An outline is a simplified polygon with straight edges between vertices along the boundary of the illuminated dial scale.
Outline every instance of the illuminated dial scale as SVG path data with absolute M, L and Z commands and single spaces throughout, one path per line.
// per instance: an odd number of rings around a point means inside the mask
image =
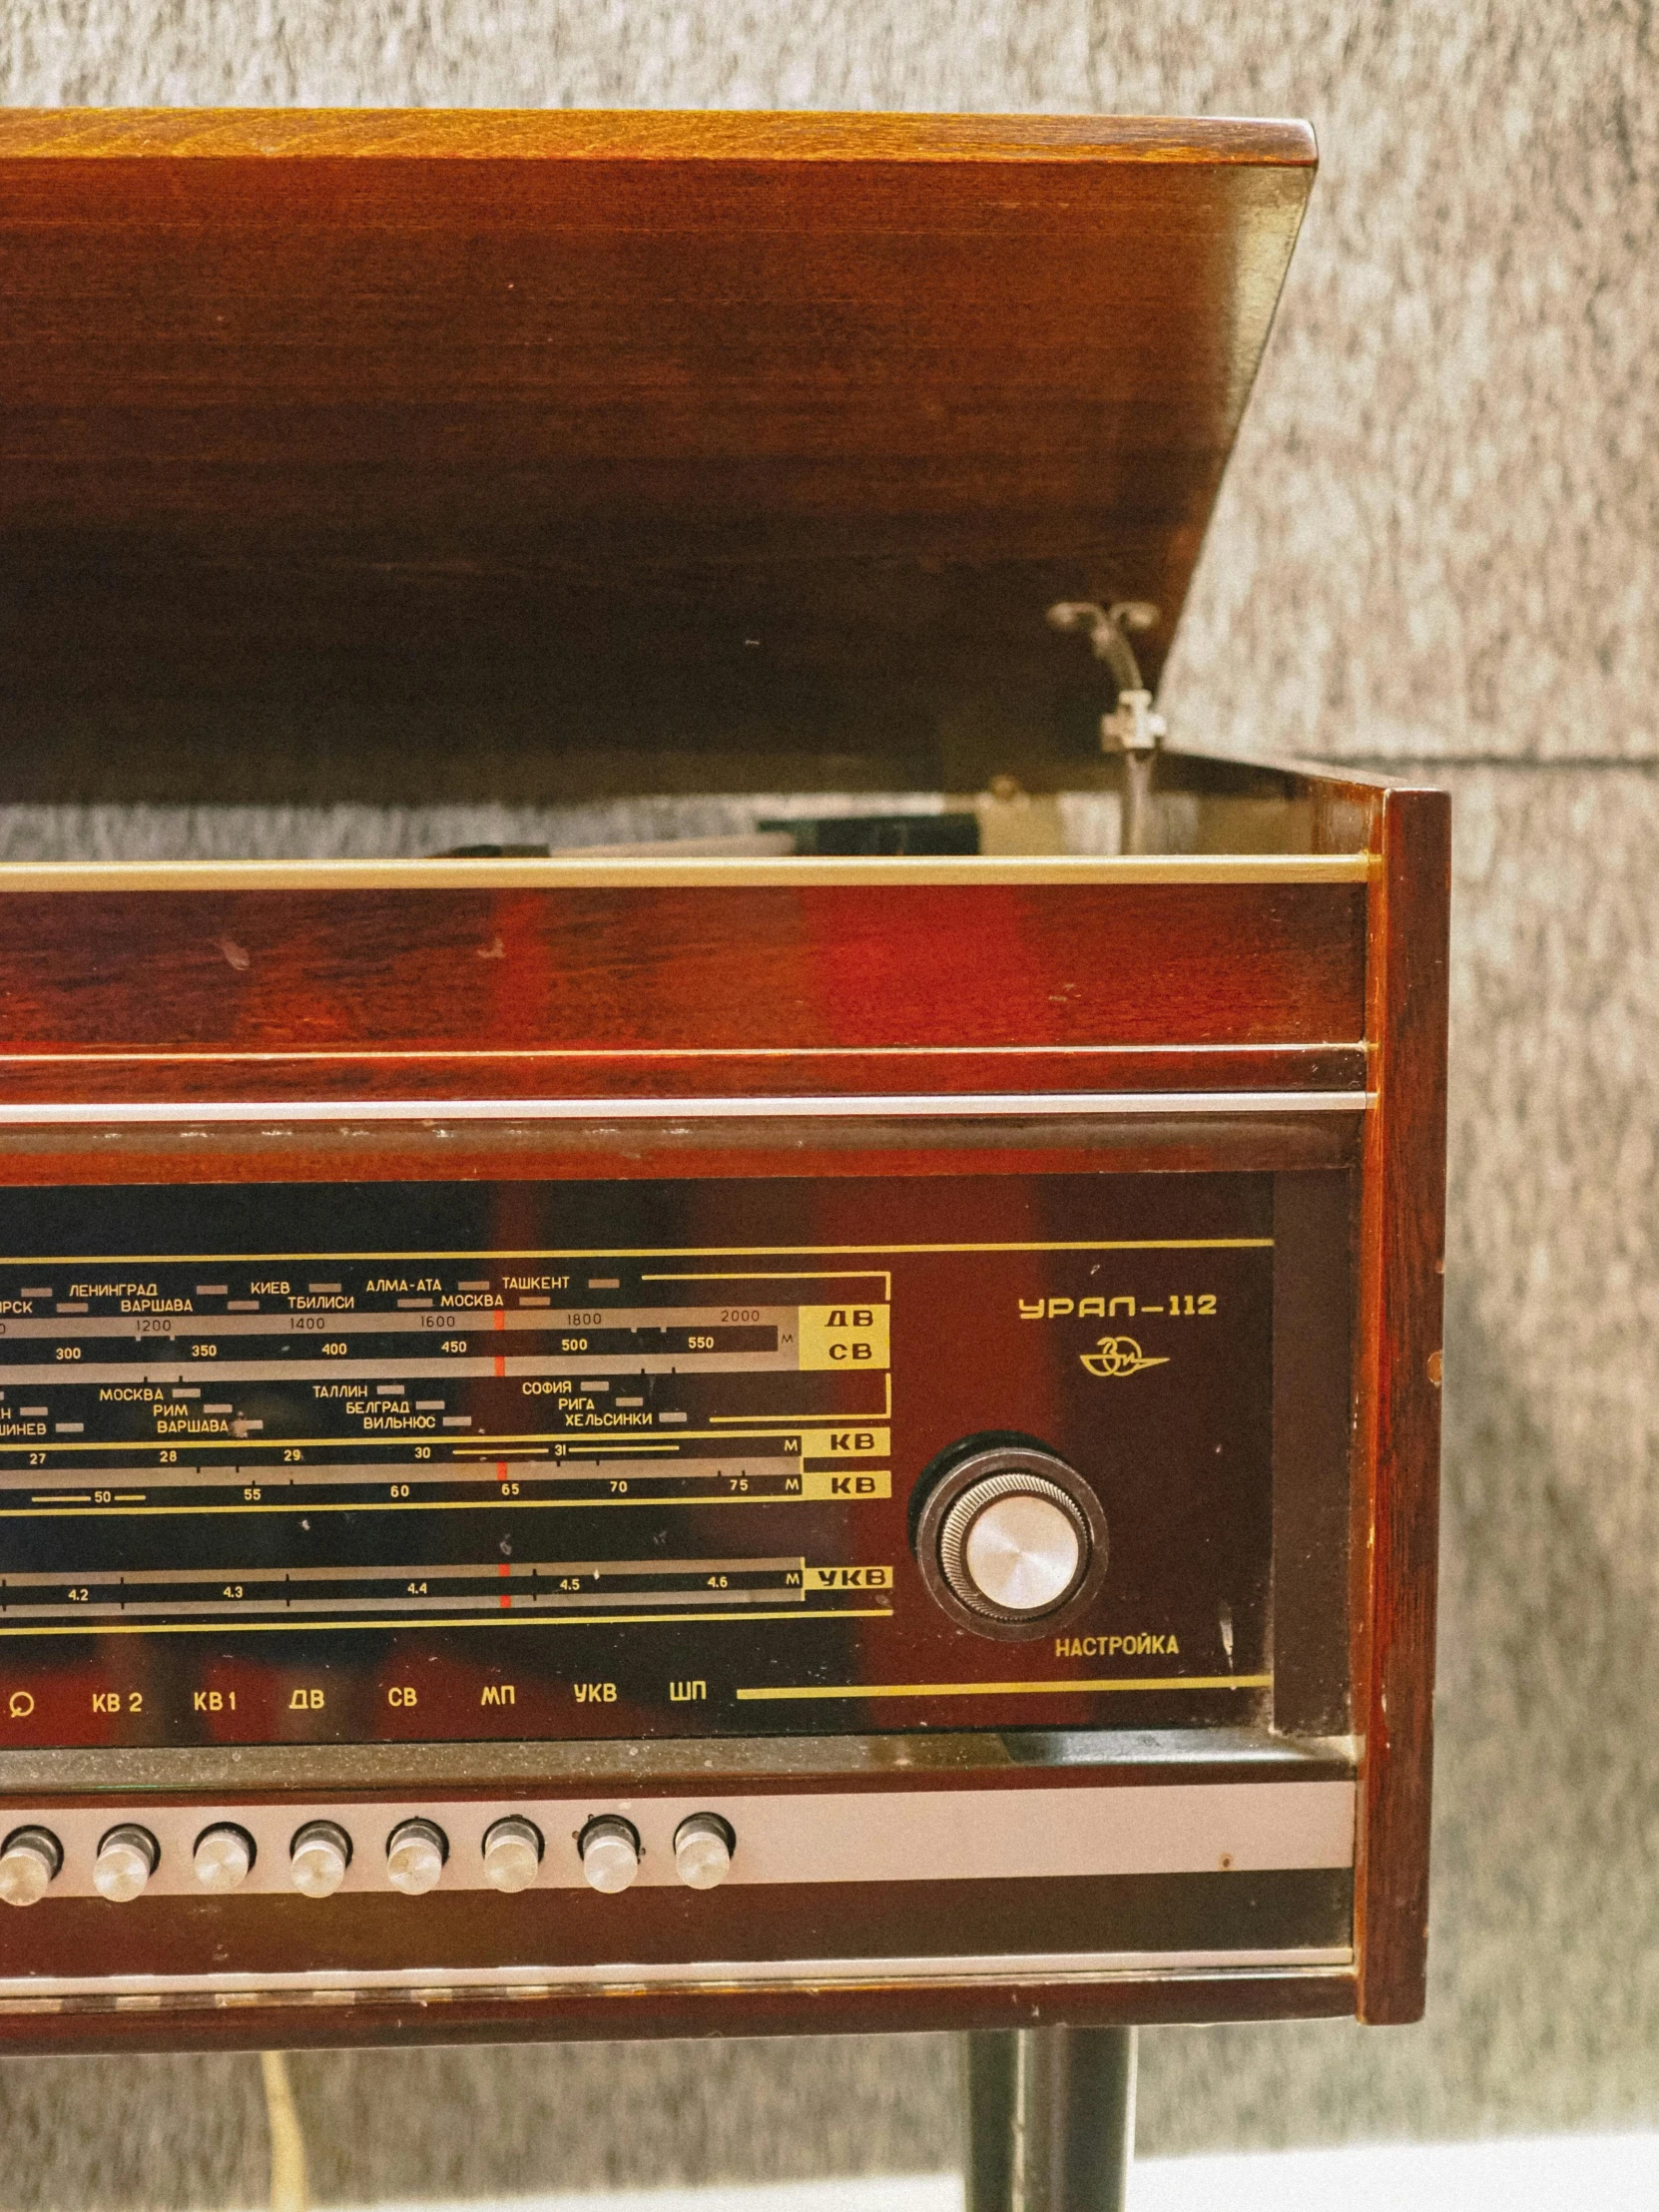
M 413 1554 L 376 1566 L 264 1564 L 229 1547 L 237 1519 L 353 1507 L 398 1515 L 511 1498 L 518 1506 L 887 1495 L 888 1311 L 877 1276 L 836 1304 L 620 1305 L 618 1279 L 581 1283 L 581 1297 L 513 1290 L 513 1276 L 403 1274 L 343 1261 L 330 1277 L 245 1275 L 241 1281 L 197 1281 L 195 1268 L 27 1287 L 8 1297 L 0 1347 L 0 1492 L 9 1511 L 133 1514 L 208 1507 L 227 1515 L 227 1551 L 215 1565 L 93 1572 L 67 1586 L 61 1573 L 0 1576 L 5 1621 L 147 1620 L 494 1614 L 525 1607 L 551 1612 L 794 1604 L 846 1583 L 844 1570 L 821 1578 L 802 1556 L 572 1559 L 558 1554 L 433 1564 Z M 851 1375 L 867 1382 L 867 1404 L 851 1425 L 818 1381 Z
M 876 1197 L 850 1183 L 463 1186 L 12 1194 L 13 1257 L 0 1260 L 0 1744 L 588 1737 L 1071 1723 L 1109 1706 L 1113 1719 L 1231 1719 L 1269 1683 L 1272 1213 L 1267 1178 L 1187 1178 L 1149 1193 L 1126 1178 L 1003 1178 L 967 1185 L 944 1175 Z

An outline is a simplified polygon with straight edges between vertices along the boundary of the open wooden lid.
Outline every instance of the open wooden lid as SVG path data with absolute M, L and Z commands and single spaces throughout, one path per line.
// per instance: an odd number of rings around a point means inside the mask
M 0 558 L 11 575 L 0 675 L 40 760 L 108 797 L 151 788 L 118 765 L 171 746 L 176 796 L 268 796 L 245 752 L 286 748 L 284 796 L 303 796 L 321 760 L 380 795 L 464 751 L 444 796 L 503 786 L 506 761 L 540 761 L 523 794 L 751 782 L 876 781 L 1088 751 L 1102 680 L 1083 647 L 1044 625 L 1055 599 L 1143 599 L 1161 611 L 1141 646 L 1149 678 L 1161 668 L 1267 334 L 1315 168 L 1303 124 L 1073 117 L 61 111 L 0 115 Z M 14 751 L 0 796 L 30 796 L 32 771 Z M 220 751 L 214 778 L 179 764 Z

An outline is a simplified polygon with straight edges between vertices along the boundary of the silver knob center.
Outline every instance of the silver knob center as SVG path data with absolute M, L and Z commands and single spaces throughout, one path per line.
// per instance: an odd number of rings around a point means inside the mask
M 1074 1580 L 1082 1557 L 1081 1537 L 1072 1514 L 1044 1496 L 1016 1493 L 989 1504 L 972 1520 L 963 1545 L 963 1564 L 977 1591 L 1008 1611 L 1036 1612 L 1054 1605 Z
M 1060 1484 L 1021 1470 L 1008 1470 L 971 1483 L 951 1505 L 940 1528 L 938 1558 L 944 1579 L 961 1604 L 973 1611 L 1012 1620 L 1036 1617 L 1053 1610 L 1076 1588 L 1089 1562 L 1089 1531 L 1081 1508 Z

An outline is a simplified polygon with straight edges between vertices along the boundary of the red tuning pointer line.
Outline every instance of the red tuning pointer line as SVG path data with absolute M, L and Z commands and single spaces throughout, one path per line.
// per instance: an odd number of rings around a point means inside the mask
M 503 1308 L 496 1308 L 493 1314 L 493 1326 L 496 1331 L 505 1331 L 505 1313 Z M 499 1353 L 494 1356 L 494 1370 L 497 1377 L 504 1378 L 506 1371 L 504 1354 Z

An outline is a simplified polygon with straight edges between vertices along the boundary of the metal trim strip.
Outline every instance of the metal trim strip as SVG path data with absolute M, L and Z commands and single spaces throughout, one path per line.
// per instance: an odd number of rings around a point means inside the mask
M 1217 1763 L 1258 1778 L 1354 1780 L 1359 1750 L 1353 1737 L 1286 1740 L 1258 1727 L 1238 1725 L 1195 1732 L 1178 1727 L 991 1734 L 967 1729 L 906 1733 L 564 1740 L 482 1739 L 473 1741 L 0 1749 L 0 1792 L 14 1803 L 85 1793 L 98 1803 L 129 1793 L 225 1798 L 255 1792 L 499 1794 L 529 1787 L 552 1794 L 645 1789 L 699 1778 L 701 1786 L 743 1792 L 827 1777 L 890 1795 L 983 1776 L 987 1787 L 1024 1789 L 1046 1776 L 1053 1787 L 1092 1787 L 1091 1770 L 1147 1774 L 1155 1782 L 1234 1779 L 1211 1771 Z
M 534 1999 L 575 1992 L 640 1996 L 658 1989 L 723 1992 L 748 1986 L 788 1989 L 1041 1985 L 1057 1982 L 1174 1981 L 1201 1975 L 1353 1972 L 1353 1947 L 1171 1952 L 977 1954 L 943 1961 L 936 1957 L 897 1957 L 715 1961 L 635 1965 L 623 1962 L 585 1967 L 418 1968 L 253 1975 L 158 1975 L 0 1978 L 0 2004 L 94 1998 L 113 2009 L 128 2005 L 152 2006 L 169 1997 L 207 1996 L 226 2004 L 286 2000 L 347 2001 L 378 1991 L 407 1991 L 427 2001 L 463 2001 L 469 1997 Z
M 261 1101 L 55 1101 L 0 1104 L 0 1127 L 382 1122 L 560 1122 L 874 1119 L 934 1120 L 1220 1117 L 1278 1114 L 1362 1114 L 1375 1104 L 1376 1093 L 1366 1090 L 1332 1091 L 1009 1093 L 642 1098 L 403 1099 Z
M 329 1797 L 255 1805 L 232 1797 L 169 1807 L 108 1798 L 94 1805 L 40 1804 L 7 1808 L 5 1827 L 44 1825 L 61 1840 L 64 1866 L 37 1909 L 96 1896 L 92 1871 L 101 1836 L 122 1823 L 141 1824 L 156 1837 L 161 1855 L 137 1911 L 159 1900 L 203 1898 L 191 1864 L 196 1838 L 215 1823 L 234 1823 L 254 1837 L 258 1856 L 239 1897 L 289 1899 L 288 1841 L 307 1822 L 330 1821 L 345 1829 L 355 1848 L 339 1896 L 388 1896 L 384 1849 L 391 1832 L 411 1819 L 434 1821 L 448 1839 L 441 1893 L 485 1892 L 482 1843 L 494 1821 L 511 1814 L 534 1821 L 548 1847 L 534 1890 L 583 1892 L 585 1875 L 573 1840 L 591 1818 L 614 1813 L 633 1823 L 642 1841 L 638 1888 L 678 1891 L 673 1838 L 686 1817 L 714 1811 L 731 1822 L 739 1839 L 727 1884 L 739 1888 L 997 1881 L 1015 1885 L 1072 1878 L 1347 1871 L 1355 1858 L 1356 1785 L 1350 1780 L 1268 1780 L 983 1791 L 820 1792 L 710 1790 L 638 1795 L 619 1790 L 454 1799 L 431 1793 L 392 1801 Z

